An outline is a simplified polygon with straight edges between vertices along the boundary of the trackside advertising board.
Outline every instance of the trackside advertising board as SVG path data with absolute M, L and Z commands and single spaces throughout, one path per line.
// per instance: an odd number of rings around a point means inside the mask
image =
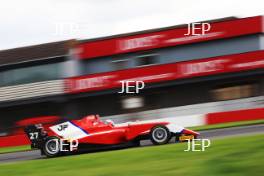
M 188 31 L 187 26 L 178 28 L 166 29 L 155 32 L 142 32 L 141 34 L 131 35 L 99 40 L 89 41 L 80 44 L 76 49 L 80 52 L 78 58 L 81 59 L 88 59 L 97 57 L 106 56 L 125 53 L 158 48 L 173 46 L 192 43 L 226 38 L 239 36 L 259 33 L 263 33 L 262 24 L 263 16 L 258 16 L 254 17 L 240 19 L 236 19 L 219 22 L 212 22 L 211 25 L 210 31 L 204 35 L 194 36 L 196 35 L 185 35 Z
M 210 58 L 175 63 L 143 67 L 124 70 L 89 75 L 78 77 L 69 78 L 65 80 L 66 93 L 76 93 L 94 91 L 104 90 L 108 89 L 121 87 L 121 81 L 143 81 L 146 83 L 151 83 L 174 80 L 195 77 L 226 73 L 244 71 L 257 69 L 264 68 L 264 50 L 259 51 L 251 52 L 241 54 L 237 54 Z

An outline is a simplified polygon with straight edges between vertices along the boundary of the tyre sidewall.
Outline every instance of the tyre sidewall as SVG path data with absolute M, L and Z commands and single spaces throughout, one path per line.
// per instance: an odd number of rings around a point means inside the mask
M 42 150 L 43 154 L 47 156 L 48 157 L 56 157 L 60 155 L 61 154 L 60 150 L 59 141 L 60 139 L 58 137 L 52 136 L 53 137 L 49 137 L 45 140 Z M 56 140 L 58 141 L 57 146 L 58 144 L 57 149 L 57 150 L 53 152 L 49 150 L 52 150 L 50 149 L 49 149 L 48 145 L 52 145 L 50 144 L 53 143 L 53 145 Z

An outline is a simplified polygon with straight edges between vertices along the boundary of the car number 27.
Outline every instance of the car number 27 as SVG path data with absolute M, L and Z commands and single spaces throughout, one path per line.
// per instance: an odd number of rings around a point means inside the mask
M 29 133 L 30 136 L 30 140 L 33 140 L 38 138 L 38 132 L 31 132 L 33 133 Z

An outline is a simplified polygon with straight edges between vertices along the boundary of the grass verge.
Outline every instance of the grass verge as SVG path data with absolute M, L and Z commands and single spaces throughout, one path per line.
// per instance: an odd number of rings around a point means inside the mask
M 188 128 L 194 130 L 198 131 L 207 130 L 213 129 L 226 128 L 240 126 L 253 125 L 260 124 L 264 124 L 264 120 L 252 120 L 250 121 L 245 121 L 233 122 L 225 123 L 210 125 L 199 126 L 193 127 Z
M 15 152 L 22 151 L 26 151 L 31 149 L 30 145 L 24 145 L 22 146 L 8 147 L 6 147 L 0 148 L 0 154 L 5 153 Z
M 264 170 L 263 166 L 264 160 L 264 154 L 263 150 L 264 142 L 264 135 L 254 135 L 252 136 L 233 137 L 222 139 L 217 139 L 211 140 L 211 146 L 203 152 L 184 152 L 183 150 L 187 148 L 187 143 L 174 144 L 168 145 L 136 148 L 114 151 L 86 154 L 49 159 L 34 160 L 21 162 L 0 164 L 0 171 L 1 175 L 16 176 L 48 176 L 52 175 L 61 176 L 96 176 L 160 176 L 158 175 L 167 176 L 187 175 L 190 176 L 211 175 L 218 176 L 222 175 L 231 176 L 245 176 L 250 175 L 259 176 L 263 174 Z

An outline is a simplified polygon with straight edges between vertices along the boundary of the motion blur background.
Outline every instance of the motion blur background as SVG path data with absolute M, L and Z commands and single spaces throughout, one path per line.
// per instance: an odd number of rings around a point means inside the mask
M 30 1 L 10 1 L 0 6 L 1 23 L 0 60 L 0 147 L 29 144 L 23 132 L 25 126 L 31 124 L 42 123 L 48 126 L 65 119 L 78 119 L 89 114 L 100 114 L 103 119 L 111 119 L 115 122 L 121 123 L 133 120 L 141 120 L 167 118 L 174 118 L 179 124 L 187 127 L 238 121 L 264 119 L 264 37 L 263 33 L 264 19 L 262 15 L 264 4 L 260 1 L 243 2 L 239 1 L 222 1 L 217 3 L 210 1 L 186 1 L 182 2 L 174 1 L 123 1 L 119 0 L 103 1 L 68 1 L 47 1 L 42 2 Z M 205 21 L 211 23 L 211 29 L 207 35 L 197 37 L 187 36 L 187 23 Z M 119 94 L 122 80 L 145 81 L 146 87 L 138 94 Z

